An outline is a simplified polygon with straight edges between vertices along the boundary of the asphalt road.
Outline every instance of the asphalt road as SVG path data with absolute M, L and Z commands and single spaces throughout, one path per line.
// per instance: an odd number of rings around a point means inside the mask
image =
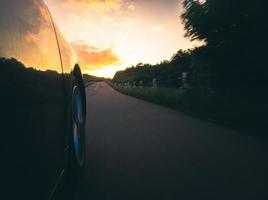
M 97 83 L 87 87 L 87 166 L 84 178 L 76 192 L 76 199 L 116 200 L 141 199 L 147 200 L 154 199 L 172 200 L 170 199 L 186 199 L 268 199 L 268 140 L 244 134 L 239 133 L 212 123 L 193 118 L 172 110 L 123 95 L 115 91 L 105 83 Z

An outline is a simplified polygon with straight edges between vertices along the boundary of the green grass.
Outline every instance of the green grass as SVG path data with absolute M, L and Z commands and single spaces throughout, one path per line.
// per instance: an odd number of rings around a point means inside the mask
M 263 130 L 265 128 L 262 126 L 263 122 L 261 117 L 257 118 L 261 120 L 259 120 L 255 117 L 258 115 L 251 114 L 254 109 L 250 104 L 246 103 L 246 101 L 242 102 L 241 101 L 237 102 L 230 99 L 220 98 L 215 98 L 215 95 L 210 91 L 201 88 L 197 89 L 184 90 L 176 88 L 157 88 L 145 87 L 141 88 L 123 87 L 115 87 L 113 88 L 124 94 L 134 97 L 161 105 L 169 107 L 178 111 L 181 111 L 192 116 L 200 118 L 206 120 L 213 121 L 226 126 L 239 130 L 253 132 L 257 131 L 261 133 L 259 130 Z
M 170 88 L 157 88 L 145 87 L 141 88 L 137 87 L 138 88 L 124 87 L 113 87 L 120 92 L 125 94 L 131 96 L 151 102 L 165 106 L 181 111 L 184 111 L 186 107 L 185 108 L 184 99 L 184 93 L 182 90 Z
M 148 87 L 139 88 L 139 87 L 135 88 L 129 87 L 113 87 L 118 91 L 124 94 L 137 98 L 154 103 L 168 107 L 197 117 L 204 118 L 210 118 L 214 120 L 217 118 L 214 117 L 215 111 L 211 112 L 210 105 L 209 95 L 207 91 L 201 90 L 191 92 L 187 90 L 176 88 L 168 88 L 160 87 L 156 88 Z

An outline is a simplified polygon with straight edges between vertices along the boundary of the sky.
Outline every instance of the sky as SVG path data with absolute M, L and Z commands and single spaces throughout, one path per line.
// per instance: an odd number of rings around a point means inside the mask
M 184 29 L 180 17 L 182 10 L 182 0 L 45 0 L 56 23 L 62 33 L 77 53 L 81 66 L 83 72 L 97 76 L 112 78 L 117 71 L 141 63 L 146 63 L 155 64 L 164 60 L 168 60 L 180 49 L 187 49 L 199 45 L 184 38 Z

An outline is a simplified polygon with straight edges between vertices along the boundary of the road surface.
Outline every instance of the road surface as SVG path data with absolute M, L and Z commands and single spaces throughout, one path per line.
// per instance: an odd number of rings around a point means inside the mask
M 92 85 L 87 88 L 87 163 L 86 172 L 82 182 L 76 192 L 76 199 L 80 200 L 101 200 L 105 199 L 112 200 L 145 199 L 143 200 L 158 199 L 168 200 L 177 199 L 216 199 L 268 199 L 268 149 L 267 140 L 245 134 L 240 134 L 221 126 L 190 117 L 176 111 L 123 95 L 115 91 L 105 83 L 101 82 Z

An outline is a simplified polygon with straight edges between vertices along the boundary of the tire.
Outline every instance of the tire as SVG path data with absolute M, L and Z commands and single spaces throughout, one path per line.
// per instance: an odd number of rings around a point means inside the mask
M 75 78 L 73 82 L 72 93 L 71 111 L 70 124 L 71 129 L 70 132 L 70 141 L 69 139 L 70 144 L 69 145 L 70 149 L 69 154 L 70 152 L 69 161 L 70 175 L 74 178 L 79 180 L 82 176 L 84 172 L 86 159 L 86 150 L 85 146 L 86 136 L 85 125 L 86 121 L 85 102 L 83 93 L 83 89 L 81 87 L 78 83 L 76 79 Z

